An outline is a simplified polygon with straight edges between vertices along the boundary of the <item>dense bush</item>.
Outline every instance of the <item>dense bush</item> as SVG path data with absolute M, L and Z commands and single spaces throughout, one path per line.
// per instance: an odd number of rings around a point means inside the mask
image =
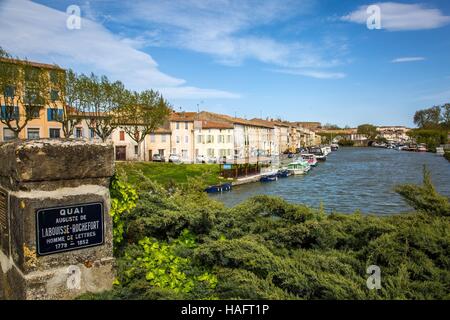
M 153 182 L 144 179 L 138 191 L 139 199 L 134 209 L 123 217 L 125 247 L 117 253 L 118 275 L 114 290 L 98 295 L 88 295 L 83 298 L 126 299 L 379 299 L 450 299 L 450 223 L 448 199 L 438 194 L 434 189 L 426 172 L 423 186 L 400 186 L 397 190 L 418 212 L 382 217 L 359 214 L 326 214 L 322 210 L 288 203 L 278 197 L 256 196 L 233 208 L 229 208 L 212 200 L 192 180 L 184 187 L 166 189 Z M 381 269 L 381 290 L 369 290 L 366 285 L 368 265 L 378 265 Z
M 450 152 L 445 152 L 444 156 L 449 162 L 450 160 Z

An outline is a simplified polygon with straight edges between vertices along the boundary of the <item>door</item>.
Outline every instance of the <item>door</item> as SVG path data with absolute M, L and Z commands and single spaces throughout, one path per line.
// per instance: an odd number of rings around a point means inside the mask
M 116 146 L 116 160 L 119 161 L 126 161 L 126 147 L 124 146 Z
M 149 155 L 149 161 L 152 161 L 152 150 L 150 150 L 148 151 Z

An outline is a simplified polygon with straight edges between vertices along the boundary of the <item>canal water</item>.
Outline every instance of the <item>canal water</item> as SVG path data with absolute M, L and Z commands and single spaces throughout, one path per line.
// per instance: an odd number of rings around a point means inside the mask
M 393 190 L 394 186 L 405 183 L 421 184 L 423 175 L 422 170 L 424 163 L 431 172 L 433 182 L 439 192 L 450 198 L 450 163 L 444 157 L 429 153 L 419 153 L 377 148 L 340 148 L 339 150 L 328 155 L 327 161 L 321 162 L 306 175 L 302 176 L 293 176 L 281 179 L 275 182 L 263 183 L 258 182 L 234 187 L 232 191 L 220 194 L 210 195 L 215 199 L 223 202 L 228 206 L 233 206 L 252 196 L 260 194 L 280 196 L 290 202 L 306 204 L 313 207 L 319 207 L 322 202 L 327 212 L 335 212 L 350 213 L 359 209 L 362 213 L 387 214 L 406 212 L 412 209 Z

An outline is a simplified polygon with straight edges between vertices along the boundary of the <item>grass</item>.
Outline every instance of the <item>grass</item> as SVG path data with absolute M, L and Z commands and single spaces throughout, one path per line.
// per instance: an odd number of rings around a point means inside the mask
M 164 185 L 171 183 L 183 184 L 187 182 L 189 178 L 201 177 L 205 184 L 212 185 L 224 182 L 224 179 L 219 176 L 219 164 L 180 164 L 168 163 L 146 162 L 117 162 L 116 167 L 125 171 L 129 182 L 132 184 L 139 184 L 139 177 L 138 172 L 141 171 L 144 175 L 152 180 Z

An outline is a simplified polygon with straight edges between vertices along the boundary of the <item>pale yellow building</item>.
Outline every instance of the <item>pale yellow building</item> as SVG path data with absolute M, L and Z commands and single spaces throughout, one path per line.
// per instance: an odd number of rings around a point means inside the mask
M 19 139 L 59 138 L 63 137 L 62 124 L 56 120 L 63 113 L 63 102 L 60 101 L 60 93 L 52 85 L 56 83 L 58 73 L 64 73 L 65 70 L 55 65 L 46 64 L 34 62 L 27 62 L 30 67 L 48 72 L 50 86 L 49 91 L 51 105 L 38 106 L 33 113 L 33 118 L 29 120 L 24 128 L 19 132 Z M 0 141 L 7 141 L 15 138 L 14 133 L 6 124 L 0 122 Z M 18 103 L 19 99 L 13 98 L 15 107 L 14 113 L 18 115 L 20 126 L 25 123 L 25 115 L 26 109 L 22 103 Z M 26 81 L 17 88 L 11 88 L 11 97 L 20 95 L 24 96 L 24 88 L 26 88 Z M 4 121 L 6 118 L 5 103 L 5 97 L 0 93 L 0 101 L 1 109 L 0 116 Z M 7 61 L 13 63 L 19 60 L 2 59 L 1 63 Z M 14 120 L 12 124 L 16 127 Z

